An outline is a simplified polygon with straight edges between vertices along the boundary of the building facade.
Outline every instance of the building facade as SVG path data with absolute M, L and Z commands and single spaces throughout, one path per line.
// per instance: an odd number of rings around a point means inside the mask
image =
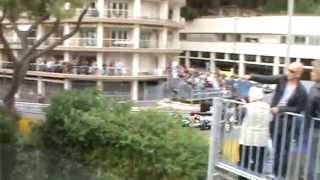
M 308 80 L 311 68 L 311 62 L 315 59 L 320 59 L 320 33 L 319 29 L 320 17 L 312 16 L 293 16 L 291 29 L 292 33 L 292 41 L 289 48 L 287 44 L 288 20 L 287 16 L 254 16 L 252 17 L 228 17 L 224 18 L 210 17 L 206 17 L 200 18 L 186 24 L 185 29 L 181 31 L 180 37 L 182 48 L 184 52 L 180 54 L 180 62 L 185 66 L 190 67 L 211 69 L 216 66 L 225 70 L 233 69 L 238 75 L 243 75 L 248 73 L 273 74 L 279 74 L 284 72 L 285 61 L 288 51 L 291 62 L 298 61 L 302 62 L 305 66 L 304 79 Z
M 40 94 L 47 97 L 58 91 L 65 89 L 71 89 L 96 88 L 102 91 L 106 96 L 117 96 L 126 97 L 136 101 L 139 100 L 149 100 L 161 98 L 161 91 L 168 77 L 167 70 L 172 61 L 176 60 L 181 51 L 178 31 L 184 27 L 180 17 L 180 8 L 185 5 L 185 0 L 97 0 L 91 7 L 85 17 L 78 33 L 71 38 L 65 41 L 63 45 L 59 46 L 42 58 L 36 60 L 32 63 L 25 79 L 19 91 L 17 98 L 32 100 Z M 1 64 L 0 69 L 1 74 L 0 85 L 3 93 L 10 82 L 10 74 L 12 73 L 11 62 L 8 61 L 3 52 L 1 52 L 0 59 Z M 77 17 L 63 21 L 61 26 L 58 31 L 41 46 L 45 46 L 55 41 L 65 34 L 71 31 L 75 26 Z M 49 27 L 54 25 L 49 21 L 35 29 L 30 41 L 33 41 L 48 31 Z M 5 33 L 7 38 L 12 44 L 19 44 L 18 39 L 15 33 L 9 31 Z M 27 26 L 27 23 L 19 26 Z

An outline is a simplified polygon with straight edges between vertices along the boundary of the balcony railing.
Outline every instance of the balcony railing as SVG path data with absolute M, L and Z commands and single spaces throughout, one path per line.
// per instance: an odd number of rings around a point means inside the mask
M 133 42 L 131 40 L 125 39 L 104 39 L 103 41 L 104 47 L 108 47 L 121 48 L 133 48 Z
M 105 9 L 104 12 L 103 16 L 109 18 L 119 18 L 124 19 L 131 18 L 133 17 L 132 12 L 132 11 L 121 9 Z
M 86 15 L 85 13 L 85 17 L 99 17 L 99 11 L 96 9 L 88 9 Z M 76 16 L 79 16 L 82 12 L 82 10 L 81 9 L 77 9 L 76 14 Z
M 54 43 L 59 40 L 61 40 L 61 37 L 51 37 L 47 39 L 44 43 L 45 45 L 49 45 Z M 63 47 L 63 44 L 62 45 Z
M 152 40 L 140 40 L 140 48 L 159 48 L 158 43 L 158 41 Z
M 85 75 L 97 75 L 118 76 L 130 76 L 131 72 L 128 68 L 124 67 L 104 67 L 100 69 L 95 65 L 81 65 L 79 64 L 75 65 L 71 63 L 65 62 L 56 63 L 51 61 L 50 61 L 45 64 L 46 63 L 31 63 L 28 70 L 31 71 L 36 71 L 54 73 L 72 74 Z M 13 64 L 10 62 L 3 62 L 2 64 L 2 68 L 5 69 L 13 69 Z
M 89 38 L 84 37 L 80 38 L 71 38 L 64 42 L 67 42 L 67 44 L 62 44 L 59 46 L 66 47 L 64 46 L 77 47 L 98 47 L 98 39 L 96 38 Z M 134 43 L 132 40 L 128 39 L 103 39 L 103 47 L 110 48 L 132 48 L 134 47 Z M 140 40 L 140 47 L 138 48 L 150 48 L 155 49 L 160 48 L 159 43 L 159 41 L 155 40 Z M 62 38 L 60 37 L 51 37 L 44 42 L 43 45 L 47 46 L 54 43 Z M 166 46 L 165 49 L 179 49 L 178 45 L 172 41 L 168 41 Z M 10 37 L 7 39 L 10 45 L 11 44 L 21 44 L 19 43 L 21 42 Z M 37 41 L 35 37 L 30 37 L 32 38 L 28 38 L 28 44 L 33 44 Z
M 97 46 L 97 38 L 72 38 L 70 39 L 69 40 L 69 46 L 84 47 L 93 47 Z
M 122 66 L 116 66 L 118 65 L 112 66 L 107 66 L 100 68 L 98 68 L 95 64 L 89 65 L 73 64 L 68 62 L 64 62 L 56 63 L 52 61 L 50 61 L 45 64 L 46 63 L 31 63 L 29 66 L 29 71 L 45 72 L 51 73 L 68 74 L 85 75 L 116 76 L 132 76 L 132 74 L 131 70 L 126 67 Z M 164 70 L 156 69 L 152 69 L 152 70 L 141 72 L 138 73 L 139 76 L 162 76 L 166 75 Z M 2 62 L 2 68 L 5 69 L 13 69 L 13 64 L 10 62 Z

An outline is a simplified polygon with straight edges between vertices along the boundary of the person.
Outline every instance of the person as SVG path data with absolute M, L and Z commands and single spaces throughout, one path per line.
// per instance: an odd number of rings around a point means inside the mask
M 284 177 L 286 176 L 287 168 L 287 162 L 289 153 L 290 143 L 290 139 L 292 126 L 292 122 L 288 118 L 287 124 L 287 128 L 283 132 L 284 121 L 284 117 L 283 113 L 287 112 L 298 113 L 302 113 L 305 109 L 305 100 L 308 98 L 306 89 L 300 82 L 303 72 L 303 64 L 299 62 L 294 62 L 288 65 L 288 75 L 271 75 L 271 76 L 251 74 L 252 75 L 245 75 L 243 78 L 247 80 L 250 80 L 266 84 L 277 84 L 271 103 L 271 111 L 274 117 L 270 124 L 270 133 L 275 146 L 274 157 L 274 161 L 279 163 L 275 163 L 273 167 L 274 174 L 277 176 L 280 175 Z M 284 142 L 284 150 L 281 151 L 281 146 Z M 283 162 L 281 168 L 279 167 L 281 159 Z M 275 128 L 277 123 L 278 125 L 276 130 Z M 285 138 L 282 140 L 283 135 Z
M 319 149 L 317 149 L 319 143 L 320 131 L 320 121 L 317 121 L 311 118 L 320 118 L 320 60 L 316 60 L 312 62 L 313 68 L 311 72 L 311 80 L 315 82 L 315 84 L 311 87 L 306 107 L 306 111 L 305 115 L 306 121 L 306 137 L 308 137 L 308 141 L 311 141 L 310 146 L 311 144 L 310 150 L 311 148 L 311 154 L 310 158 L 316 158 L 317 151 L 319 151 Z M 308 179 L 319 179 L 320 177 L 320 171 L 319 169 L 315 169 L 317 161 L 314 161 L 310 159 L 309 158 Z M 317 172 L 317 176 L 315 178 L 314 176 Z M 312 132 L 310 135 L 310 138 L 308 134 Z M 311 122 L 314 121 L 313 123 Z
M 307 119 L 311 119 L 313 117 L 320 118 L 320 60 L 316 60 L 312 62 L 313 68 L 311 72 L 311 80 L 315 82 L 315 84 L 311 87 L 308 100 L 307 103 L 306 113 L 305 114 Z
M 264 154 L 265 154 L 268 143 L 269 135 L 269 121 L 271 120 L 270 105 L 263 101 L 264 95 L 262 89 L 257 87 L 251 87 L 249 90 L 249 103 L 244 106 L 244 112 L 245 114 L 242 123 L 240 132 L 239 145 L 239 152 L 240 158 L 239 165 L 246 169 L 260 173 L 264 172 L 263 171 Z M 240 180 L 245 180 L 248 178 L 239 177 Z

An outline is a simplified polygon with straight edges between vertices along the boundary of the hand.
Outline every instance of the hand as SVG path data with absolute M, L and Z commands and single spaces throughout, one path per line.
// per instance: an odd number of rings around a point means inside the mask
M 245 75 L 241 77 L 241 79 L 248 80 L 252 79 L 251 78 L 251 75 Z
M 272 109 L 271 107 L 271 111 L 274 115 L 275 114 L 279 113 L 279 108 L 277 107 L 273 107 Z

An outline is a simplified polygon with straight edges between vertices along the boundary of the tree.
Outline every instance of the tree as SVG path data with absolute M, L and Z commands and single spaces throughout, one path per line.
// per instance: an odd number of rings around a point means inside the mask
M 83 19 L 91 3 L 91 0 L 0 0 L 0 10 L 2 11 L 2 15 L 0 18 L 0 40 L 3 45 L 5 55 L 6 55 L 9 61 L 13 63 L 13 71 L 12 80 L 9 89 L 4 96 L 4 104 L 7 109 L 12 112 L 14 111 L 15 98 L 14 97 L 28 70 L 30 62 L 45 55 L 49 51 L 61 44 L 67 39 L 73 36 L 79 29 Z M 44 42 L 59 29 L 62 20 L 64 19 L 73 17 L 78 8 L 84 8 L 77 19 L 75 28 L 69 33 L 64 35 L 58 40 L 48 45 L 44 46 Z M 38 28 L 38 26 L 48 21 L 53 21 L 53 26 L 49 28 L 47 32 L 42 35 L 35 42 L 31 43 L 28 38 L 33 30 Z M 14 54 L 14 50 L 5 35 L 6 30 L 14 31 L 17 35 L 21 46 L 18 50 L 18 54 Z M 30 27 L 25 31 L 19 30 L 19 24 L 26 20 L 30 21 Z M 65 6 L 68 9 L 64 9 Z

